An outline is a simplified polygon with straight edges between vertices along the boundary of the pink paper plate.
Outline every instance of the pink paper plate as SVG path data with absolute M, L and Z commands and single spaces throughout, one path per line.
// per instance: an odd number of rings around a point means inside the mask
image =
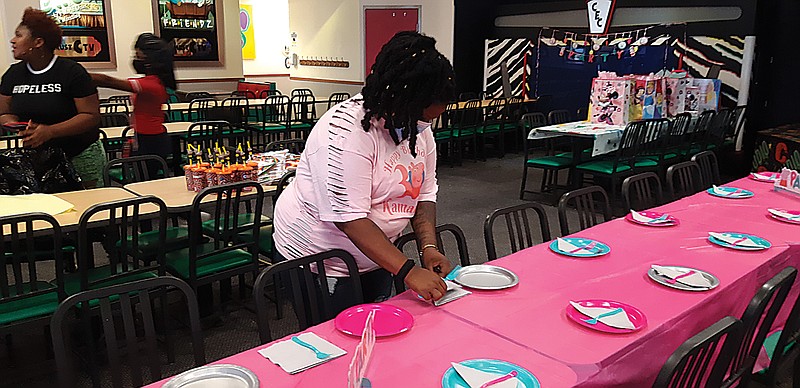
M 401 308 L 391 305 L 383 303 L 373 303 L 354 306 L 341 312 L 334 320 L 335 328 L 343 333 L 359 337 L 362 335 L 367 317 L 370 311 L 375 310 L 375 315 L 373 325 L 377 337 L 391 336 L 408 331 L 414 325 L 414 318 L 409 312 Z
M 566 311 L 567 317 L 582 326 L 595 330 L 608 333 L 619 334 L 629 333 L 640 330 L 647 325 L 647 321 L 645 315 L 638 309 L 630 305 L 619 302 L 607 300 L 596 300 L 593 299 L 589 300 L 574 301 L 584 307 L 595 307 L 622 308 L 628 316 L 635 328 L 633 330 L 617 328 L 609 326 L 599 321 L 593 325 L 583 321 L 591 318 L 576 310 L 572 305 L 568 305 Z
M 768 176 L 772 178 L 770 179 L 764 179 L 757 177 L 752 173 L 748 175 L 750 179 L 760 182 L 767 182 L 772 183 L 776 180 L 777 180 L 781 173 L 777 172 L 760 172 L 759 175 Z
M 636 224 L 648 226 L 659 227 L 663 227 L 676 226 L 680 224 L 680 221 L 676 218 L 670 214 L 667 218 L 670 222 L 656 223 L 650 223 L 642 222 L 638 221 L 633 218 L 631 213 L 629 212 L 624 218 L 628 221 Z M 650 218 L 656 218 L 661 217 L 664 213 L 649 211 L 640 211 L 638 213 Z
M 778 216 L 769 212 L 767 213 L 773 218 L 780 221 L 793 224 L 800 224 L 800 220 L 793 220 Z M 800 216 L 800 211 L 794 210 L 789 210 L 777 209 L 787 213 L 788 213 L 792 215 L 796 215 Z

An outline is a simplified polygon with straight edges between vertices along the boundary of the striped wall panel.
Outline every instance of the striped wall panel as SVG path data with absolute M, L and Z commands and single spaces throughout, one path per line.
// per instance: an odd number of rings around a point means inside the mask
M 510 83 L 513 95 L 517 96 L 522 95 L 525 69 L 524 70 L 525 56 L 530 53 L 531 39 L 521 38 L 519 39 L 490 39 L 486 40 L 486 49 L 484 67 L 485 80 L 484 82 L 486 92 L 492 96 L 502 96 L 503 92 L 502 87 L 501 64 L 505 62 L 508 67 Z

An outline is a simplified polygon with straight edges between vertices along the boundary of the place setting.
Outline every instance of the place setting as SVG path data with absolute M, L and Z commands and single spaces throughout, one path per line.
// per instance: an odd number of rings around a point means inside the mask
M 453 281 L 459 285 L 465 287 L 472 289 L 489 291 L 506 289 L 516 286 L 519 282 L 518 276 L 513 272 L 505 268 L 493 265 L 484 264 L 478 265 L 470 265 L 465 267 L 457 266 L 445 277 L 445 281 Z
M 645 315 L 638 309 L 628 304 L 616 301 L 597 299 L 588 299 L 586 300 L 570 301 L 567 307 L 566 314 L 569 319 L 581 326 L 600 332 L 615 334 L 624 334 L 638 331 L 645 327 L 647 323 Z
M 550 243 L 549 248 L 555 253 L 571 257 L 582 258 L 590 258 L 602 256 L 610 252 L 610 247 L 602 242 L 586 238 L 572 237 L 566 237 L 562 238 L 557 238 Z
M 648 269 L 647 274 L 650 279 L 663 286 L 685 291 L 707 291 L 716 288 L 720 283 L 719 279 L 712 274 L 698 269 L 680 266 L 663 266 L 654 264 Z
M 658 227 L 663 227 L 676 226 L 680 224 L 679 220 L 673 216 L 665 213 L 650 211 L 641 211 L 639 212 L 631 210 L 624 218 L 628 221 L 640 225 Z
M 753 180 L 760 182 L 769 183 L 773 183 L 779 180 L 780 174 L 779 172 L 770 172 L 764 171 L 766 172 L 756 172 L 750 173 L 748 177 Z
M 767 249 L 771 247 L 771 243 L 766 239 L 753 235 L 743 233 L 731 232 L 708 232 L 708 240 L 713 244 L 727 248 L 738 250 L 754 251 Z
M 735 187 L 725 186 L 717 186 L 715 185 L 710 188 L 706 190 L 708 194 L 718 197 L 725 198 L 738 199 L 742 199 L 749 198 L 754 196 L 754 192 L 744 189 Z
M 451 362 L 451 367 L 446 370 L 442 378 L 442 388 L 539 388 L 540 384 L 537 378 L 528 370 L 512 363 L 505 361 L 493 359 L 472 359 L 459 362 Z
M 800 224 L 800 211 L 796 210 L 788 210 L 768 208 L 768 212 L 770 217 L 776 220 L 792 224 Z

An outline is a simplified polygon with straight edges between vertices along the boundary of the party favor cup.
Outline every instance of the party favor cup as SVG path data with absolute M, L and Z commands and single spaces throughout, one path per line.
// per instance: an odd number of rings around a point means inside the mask
M 192 180 L 193 184 L 192 187 L 192 191 L 198 192 L 207 187 L 206 174 L 207 169 L 203 167 L 197 167 L 192 170 L 192 174 L 193 178 Z
M 192 170 L 197 166 L 193 165 L 186 165 L 183 167 L 185 176 L 186 186 L 187 190 L 192 191 L 193 191 L 193 184 L 194 186 L 193 177 L 193 172 Z
M 233 182 L 232 177 L 232 171 L 225 169 L 226 170 L 222 170 L 217 173 L 217 184 L 220 185 L 228 184 Z
M 212 168 L 206 171 L 206 187 L 212 187 L 218 185 L 218 174 L 220 170 L 214 169 L 216 168 Z

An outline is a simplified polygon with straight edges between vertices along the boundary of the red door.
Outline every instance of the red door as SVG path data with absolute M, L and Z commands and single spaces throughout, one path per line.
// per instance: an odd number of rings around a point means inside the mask
M 418 8 L 389 8 L 387 9 L 365 9 L 365 76 L 369 74 L 376 57 L 383 45 L 391 39 L 397 32 L 404 31 L 419 31 L 418 19 Z

